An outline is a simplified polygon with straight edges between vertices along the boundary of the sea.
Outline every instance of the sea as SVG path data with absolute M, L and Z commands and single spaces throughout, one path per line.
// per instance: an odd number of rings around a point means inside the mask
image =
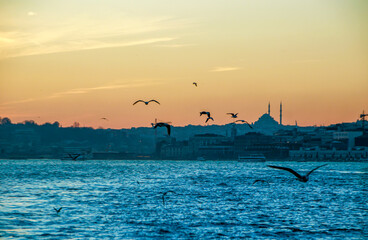
M 0 160 L 0 239 L 368 239 L 368 163 L 356 162 L 331 162 L 312 173 L 308 182 L 304 183 L 299 181 L 290 172 L 266 167 L 270 165 L 290 167 L 303 175 L 324 162 L 276 162 L 252 163 L 233 161 L 200 161 L 102 160 L 71 161 L 55 160 Z M 62 208 L 59 213 L 54 210 Z

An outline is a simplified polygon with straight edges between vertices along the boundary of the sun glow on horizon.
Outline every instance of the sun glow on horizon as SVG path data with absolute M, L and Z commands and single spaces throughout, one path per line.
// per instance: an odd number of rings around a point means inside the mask
M 203 119 L 199 117 L 199 111 L 210 110 L 215 120 L 212 124 L 222 125 L 231 122 L 227 112 L 239 112 L 239 118 L 252 123 L 267 111 L 267 103 L 271 101 L 271 115 L 277 122 L 279 118 L 279 102 L 283 101 L 283 123 L 290 125 L 325 125 L 342 122 L 352 122 L 357 120 L 362 110 L 368 111 L 368 45 L 368 15 L 368 2 L 360 0 L 344 1 L 291 0 L 267 1 L 239 1 L 225 2 L 217 0 L 168 2 L 163 0 L 145 0 L 137 2 L 111 0 L 103 3 L 99 1 L 83 1 L 41 2 L 32 0 L 25 3 L 12 1 L 0 2 L 0 117 L 10 117 L 13 123 L 31 119 L 39 123 L 59 121 L 64 127 L 79 122 L 84 126 L 111 128 L 150 127 L 155 118 L 172 122 L 173 126 L 204 125 Z M 133 105 L 137 99 L 158 99 L 162 105 Z M 101 122 L 103 116 L 110 120 Z M 198 82 L 198 87 L 193 86 L 192 82 Z

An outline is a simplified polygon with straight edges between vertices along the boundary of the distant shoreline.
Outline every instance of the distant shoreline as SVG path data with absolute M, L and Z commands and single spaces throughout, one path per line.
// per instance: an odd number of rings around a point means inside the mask
M 27 158 L 29 159 L 21 158 L 1 158 L 0 161 L 26 161 L 24 160 L 31 161 L 40 160 L 44 161 L 51 160 L 51 161 L 58 160 L 68 162 L 73 162 L 96 161 L 183 161 L 208 162 L 212 161 L 221 162 L 219 161 L 230 162 L 250 163 L 254 163 L 277 162 L 331 162 L 360 162 L 358 163 L 367 162 L 368 164 L 368 159 L 349 160 L 341 159 L 319 159 L 297 160 L 288 158 L 286 159 L 274 159 L 266 160 L 265 162 L 253 161 L 240 161 L 237 159 L 208 159 L 204 160 L 188 159 L 143 159 L 140 158 L 136 159 L 96 159 L 74 160 L 69 160 L 53 158 L 52 159 L 44 158 Z

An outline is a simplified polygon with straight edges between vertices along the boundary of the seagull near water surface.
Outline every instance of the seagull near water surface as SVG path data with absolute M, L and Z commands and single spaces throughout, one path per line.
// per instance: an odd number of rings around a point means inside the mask
M 142 100 L 138 100 L 132 104 L 134 105 L 140 102 L 142 102 L 146 105 L 147 105 L 151 102 L 154 102 L 160 105 L 160 104 L 157 100 L 151 99 L 153 100 L 146 101 Z
M 53 209 L 55 210 L 58 215 L 61 210 L 63 208 L 61 207 L 58 209 L 57 209 L 54 207 Z
M 328 164 L 324 164 L 322 165 L 317 167 L 308 172 L 306 175 L 301 175 L 292 169 L 290 168 L 276 166 L 268 165 L 266 166 L 273 168 L 287 171 L 291 173 L 296 176 L 299 181 L 303 182 L 307 182 L 309 179 L 309 175 L 316 170 L 322 167 L 327 165 Z

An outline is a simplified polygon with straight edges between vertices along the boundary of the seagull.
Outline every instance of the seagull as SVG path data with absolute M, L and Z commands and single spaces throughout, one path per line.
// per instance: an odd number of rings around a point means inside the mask
M 108 121 L 108 119 L 104 117 L 103 117 L 100 119 Z
M 305 175 L 303 176 L 299 174 L 293 170 L 289 168 L 276 166 L 268 165 L 267 166 L 269 167 L 278 169 L 285 170 L 291 173 L 297 177 L 299 181 L 303 182 L 307 182 L 309 179 L 309 175 L 314 171 L 321 167 L 328 165 L 326 164 L 319 166 L 315 168 L 310 171 Z
M 231 115 L 231 118 L 237 118 L 238 113 L 234 114 L 236 113 L 228 113 L 226 114 Z
M 162 196 L 163 205 L 165 206 L 165 196 L 170 192 L 176 194 L 174 191 L 169 190 L 169 191 L 163 193 Z
M 158 122 L 160 123 L 156 123 L 155 125 L 152 124 L 155 129 L 158 127 L 166 127 L 167 129 L 168 134 L 170 137 L 171 129 L 171 125 L 167 123 L 162 122 Z
M 193 86 L 194 84 L 197 88 L 197 83 L 195 82 L 193 82 Z
M 233 123 L 239 122 L 246 123 L 252 130 L 253 128 L 247 121 L 243 120 L 237 120 Z
M 68 154 L 71 159 L 73 160 L 77 160 L 78 157 L 82 155 L 80 154 Z M 73 157 L 73 155 L 74 155 L 74 156 Z
M 208 117 L 205 122 L 207 123 L 209 119 L 210 120 L 214 121 L 215 120 L 211 117 Z
M 151 102 L 156 102 L 157 104 L 161 104 L 159 102 L 153 99 L 148 101 L 139 100 L 133 103 L 133 105 L 138 104 L 136 103 L 141 102 L 145 103 L 145 105 L 147 105 Z
M 202 116 L 204 114 L 208 116 L 209 118 L 211 114 L 209 113 L 211 112 L 202 111 L 201 113 L 200 111 L 200 116 Z
M 269 184 L 267 181 L 258 179 L 259 180 L 255 180 L 252 185 L 253 185 L 258 182 L 266 183 Z
M 58 215 L 61 210 L 63 208 L 61 207 L 58 209 L 57 210 L 54 206 L 54 209 Z

